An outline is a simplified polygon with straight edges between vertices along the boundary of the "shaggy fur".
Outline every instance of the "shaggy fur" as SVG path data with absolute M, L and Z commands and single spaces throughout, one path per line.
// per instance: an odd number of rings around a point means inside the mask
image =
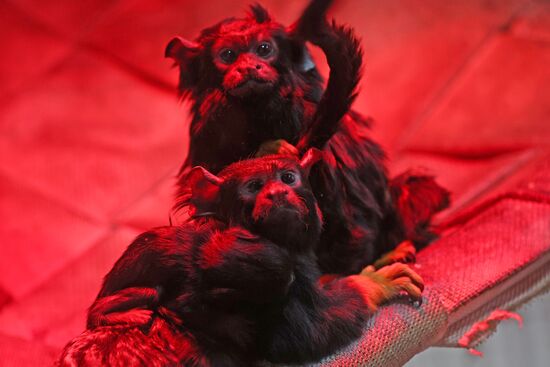
M 107 275 L 97 299 L 90 309 L 87 331 L 69 343 L 58 362 L 60 366 L 108 365 L 119 366 L 252 366 L 256 361 L 265 359 L 271 362 L 302 363 L 315 361 L 346 345 L 360 335 L 365 321 L 378 306 L 404 292 L 415 299 L 421 298 L 423 280 L 404 264 L 398 263 L 359 275 L 340 278 L 322 286 L 318 281 L 321 274 L 313 250 L 321 233 L 322 219 L 307 179 L 310 168 L 320 157 L 310 150 L 300 162 L 294 156 L 268 156 L 249 160 L 230 165 L 216 176 L 199 167 L 192 171 L 189 179 L 192 192 L 190 199 L 196 218 L 183 226 L 158 228 L 141 235 L 132 243 Z M 268 202 L 272 205 L 256 219 L 251 214 Z
M 179 89 L 182 96 L 192 102 L 189 152 L 181 171 L 183 178 L 192 166 L 200 165 L 216 173 L 229 164 L 250 157 L 257 152 L 266 153 L 262 145 L 285 141 L 302 149 L 300 141 L 315 126 L 315 113 L 347 114 L 327 132 L 331 137 L 323 147 L 326 159 L 314 169 L 310 177 L 311 184 L 325 218 L 325 229 L 316 251 L 322 271 L 326 273 L 354 274 L 404 240 L 411 239 L 420 248 L 434 237 L 429 225 L 431 216 L 448 205 L 449 194 L 430 177 L 406 174 L 392 182 L 388 180 L 383 149 L 369 137 L 370 121 L 349 109 L 350 105 L 331 106 L 322 102 L 322 81 L 305 48 L 305 38 L 318 44 L 326 54 L 329 62 L 338 49 L 338 43 L 328 41 L 319 29 L 330 0 L 313 0 L 296 24 L 287 28 L 275 22 L 262 6 L 254 5 L 249 15 L 242 19 L 230 18 L 204 30 L 193 43 L 176 37 L 167 47 L 167 56 L 173 58 L 180 69 Z M 232 64 L 220 66 L 217 53 L 220 43 L 230 48 L 235 37 L 241 42 L 234 47 L 239 56 Z M 250 50 L 249 44 L 268 38 L 277 52 L 266 59 L 260 58 Z M 224 80 L 237 73 L 243 82 L 238 94 Z M 339 79 L 332 79 L 327 88 L 340 88 Z M 253 65 L 270 72 L 264 76 L 257 73 Z M 334 32 L 351 33 L 349 29 L 333 27 Z M 255 81 L 247 84 L 247 80 L 262 80 L 260 89 Z M 349 57 L 356 57 L 359 53 L 343 53 Z M 284 143 L 280 143 L 281 151 L 288 150 Z M 358 41 L 350 45 L 357 50 Z M 185 187 L 180 194 L 185 196 Z M 324 141 L 322 134 L 316 134 Z
M 190 190 L 183 205 L 190 207 L 193 216 L 190 222 L 176 227 L 157 228 L 141 235 L 132 243 L 107 275 L 97 299 L 89 310 L 88 330 L 68 344 L 58 362 L 60 366 L 106 365 L 121 366 L 250 366 L 262 358 L 274 362 L 296 363 L 316 361 L 359 337 L 366 318 L 380 305 L 404 291 L 417 300 L 421 295 L 423 280 L 404 264 L 397 264 L 358 275 L 336 279 L 327 284 L 318 283 L 321 274 L 314 251 L 321 235 L 323 219 L 308 179 L 311 169 L 323 157 L 318 150 L 308 150 L 300 161 L 295 155 L 273 155 L 237 162 L 223 169 L 217 176 L 200 167 L 193 168 L 187 176 L 186 185 Z M 349 71 L 339 88 L 328 87 L 323 103 L 344 107 L 353 97 L 361 62 L 353 62 L 331 72 L 331 80 L 341 70 Z M 304 148 L 330 138 L 330 130 L 342 117 L 320 110 L 313 131 L 303 143 Z M 348 32 L 334 27 L 336 33 L 328 34 L 354 46 L 346 49 L 356 53 L 357 44 Z M 329 63 L 341 63 L 355 58 L 340 52 Z

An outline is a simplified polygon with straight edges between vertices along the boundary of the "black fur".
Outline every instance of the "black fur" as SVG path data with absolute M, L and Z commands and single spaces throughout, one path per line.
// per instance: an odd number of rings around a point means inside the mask
M 404 291 L 415 297 L 420 297 L 422 281 L 404 265 L 373 273 L 337 279 L 324 286 L 317 282 L 321 274 L 313 251 L 322 230 L 322 219 L 307 179 L 309 168 L 316 161 L 307 153 L 302 162 L 291 156 L 268 156 L 249 160 L 230 165 L 215 178 L 203 170 L 194 170 L 192 180 L 193 194 L 189 204 L 194 206 L 196 218 L 183 226 L 158 228 L 141 235 L 129 247 L 107 275 L 97 299 L 90 309 L 88 324 L 89 330 L 69 343 L 58 362 L 61 366 L 91 365 L 150 366 L 250 366 L 263 359 L 273 362 L 298 363 L 315 361 L 333 352 L 359 336 L 366 319 L 378 305 Z M 262 179 L 263 188 L 243 197 L 250 180 Z M 297 181 L 285 184 L 281 176 L 292 171 Z M 266 202 L 268 209 L 258 217 L 255 213 Z M 274 196 L 277 190 L 285 190 L 284 195 Z M 211 206 L 206 197 L 219 205 Z
M 394 269 L 394 274 L 381 273 L 337 279 L 326 285 L 318 283 L 321 274 L 314 251 L 322 231 L 322 217 L 307 179 L 311 168 L 321 157 L 315 150 L 309 150 L 300 162 L 295 156 L 274 155 L 234 163 L 221 171 L 217 177 L 201 168 L 196 168 L 187 176 L 190 193 L 183 205 L 193 208 L 193 219 L 182 226 L 158 228 L 141 235 L 132 243 L 105 278 L 102 288 L 88 315 L 88 330 L 66 346 L 58 364 L 64 366 L 88 365 L 153 366 L 250 366 L 260 359 L 293 363 L 314 361 L 333 352 L 359 336 L 365 320 L 377 305 L 404 291 L 418 298 L 422 282 L 403 265 Z M 343 76 L 341 88 L 328 88 L 322 103 L 346 104 L 352 99 L 358 77 L 350 74 Z M 329 139 L 331 126 L 339 121 L 342 116 L 321 110 L 316 116 L 316 131 Z M 337 71 L 346 70 L 354 74 L 360 73 L 360 61 L 344 64 L 345 60 L 355 60 L 344 53 L 337 53 L 329 62 L 343 66 L 331 73 L 331 78 L 338 76 Z M 348 51 L 355 52 L 356 42 L 345 32 L 344 42 L 351 41 Z M 303 148 L 322 140 L 306 134 L 310 139 L 303 140 Z M 291 172 L 296 181 L 284 183 L 282 176 Z M 250 188 L 254 180 L 262 180 L 257 191 Z
M 406 205 L 396 205 L 398 200 L 409 200 L 391 194 L 403 191 L 390 182 L 386 171 L 384 150 L 369 137 L 370 120 L 349 109 L 354 95 L 345 103 L 330 106 L 322 101 L 322 81 L 315 67 L 304 68 L 304 60 L 308 58 L 304 43 L 306 38 L 322 48 L 329 60 L 340 51 L 349 58 L 335 67 L 343 78 L 347 75 L 342 66 L 360 62 L 359 44 L 352 36 L 350 29 L 332 26 L 332 32 L 319 29 L 330 1 L 313 0 L 298 22 L 288 30 L 274 21 L 257 4 L 253 9 L 254 16 L 242 20 L 231 18 L 204 30 L 196 41 L 199 51 L 181 57 L 173 56 L 180 67 L 180 94 L 192 101 L 189 153 L 182 169 L 182 178 L 192 166 L 201 165 L 215 173 L 230 163 L 253 156 L 266 141 L 282 139 L 299 148 L 303 152 L 301 140 L 311 132 L 320 141 L 314 145 L 323 146 L 326 158 L 312 173 L 310 181 L 325 218 L 325 227 L 317 253 L 323 273 L 354 274 L 405 239 L 413 239 L 419 247 L 433 237 L 429 224 L 430 217 L 448 202 L 448 193 L 442 189 L 429 177 L 421 176 L 417 182 L 427 183 L 417 191 L 408 190 L 408 196 L 423 213 L 428 212 L 427 222 L 418 220 L 414 211 L 401 211 Z M 269 30 L 280 51 L 273 65 L 278 73 L 279 79 L 270 92 L 243 98 L 234 98 L 223 89 L 220 81 L 223 75 L 213 64 L 211 53 L 212 43 L 227 36 L 223 29 L 229 24 L 241 24 L 256 25 L 261 22 L 264 31 Z M 324 134 L 314 131 L 316 113 L 340 115 L 344 112 L 348 112 L 342 119 Z M 425 193 L 440 202 L 422 208 Z M 329 79 L 328 88 L 341 89 L 340 78 Z M 341 43 L 331 35 L 339 34 L 340 38 L 353 39 L 351 43 Z

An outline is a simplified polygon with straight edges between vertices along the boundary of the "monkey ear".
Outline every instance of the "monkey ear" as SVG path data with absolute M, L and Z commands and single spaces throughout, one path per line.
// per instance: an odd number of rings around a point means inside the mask
M 304 44 L 303 43 L 301 52 L 298 56 L 298 62 L 299 70 L 304 73 L 309 71 L 313 69 L 315 69 L 316 65 L 313 60 L 309 51 L 306 45 Z
M 196 55 L 200 51 L 201 47 L 198 43 L 184 39 L 180 37 L 175 37 L 167 44 L 165 51 L 165 57 L 174 59 L 175 61 L 180 63 L 185 60 L 189 58 L 189 56 Z
M 316 148 L 311 148 L 304 154 L 300 162 L 301 167 L 308 176 L 310 171 L 310 170 L 315 164 L 321 160 L 322 160 L 324 155 L 322 151 Z
M 186 178 L 186 183 L 190 189 L 191 192 L 189 201 L 192 207 L 192 211 L 191 215 L 194 216 L 214 212 L 219 201 L 219 197 L 220 187 L 223 182 L 223 180 L 208 171 L 204 167 L 196 166 L 188 174 Z
M 168 44 L 165 51 L 165 57 L 173 59 L 180 68 L 180 74 L 179 89 L 182 96 L 185 96 L 190 90 L 196 86 L 199 76 L 199 60 L 198 56 L 202 50 L 202 46 L 195 42 L 189 41 L 179 37 L 174 37 Z
M 297 67 L 298 71 L 302 73 L 306 73 L 316 68 L 316 65 L 313 60 L 304 39 L 302 37 L 292 33 L 292 29 L 288 30 L 291 54 L 291 59 L 293 64 Z

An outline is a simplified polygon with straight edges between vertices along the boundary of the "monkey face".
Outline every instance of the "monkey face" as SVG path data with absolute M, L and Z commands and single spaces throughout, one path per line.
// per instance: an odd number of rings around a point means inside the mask
M 311 238 L 316 238 L 320 231 L 322 221 L 315 198 L 310 188 L 307 178 L 308 170 L 303 168 L 298 158 L 276 155 L 243 161 L 233 167 L 229 166 L 228 182 L 232 180 L 232 185 L 228 186 L 228 192 L 235 192 L 239 202 L 231 207 L 234 212 L 233 217 L 240 217 L 243 223 L 253 231 L 262 235 L 276 243 L 298 249 L 311 243 Z M 223 170 L 220 175 L 224 175 Z
M 224 95 L 244 100 L 252 97 L 263 96 L 268 98 L 273 92 L 277 92 L 282 80 L 292 79 L 292 74 L 311 71 L 315 66 L 310 57 L 302 37 L 293 33 L 293 27 L 286 28 L 272 19 L 265 9 L 258 5 L 253 5 L 247 17 L 241 19 L 231 18 L 222 21 L 211 27 L 204 29 L 194 42 L 178 37 L 173 38 L 166 47 L 165 56 L 173 59 L 180 68 L 180 91 L 184 96 L 191 94 L 195 97 L 210 93 L 214 90 L 221 91 Z
M 238 21 L 233 21 L 221 27 L 219 36 L 212 45 L 211 56 L 214 64 L 222 76 L 222 87 L 225 92 L 235 97 L 246 97 L 252 94 L 261 94 L 271 92 L 278 80 L 279 74 L 274 66 L 279 56 L 279 49 L 275 41 L 271 36 L 269 27 L 250 22 Z
M 307 179 L 311 166 L 321 158 L 321 151 L 312 149 L 300 160 L 293 156 L 274 155 L 237 162 L 227 167 L 216 176 L 200 167 L 193 168 L 188 179 L 192 191 L 190 202 L 195 215 L 213 214 L 230 224 L 241 225 L 277 243 L 298 248 L 311 245 L 320 235 L 322 220 L 320 211 Z
M 275 164 L 272 169 L 262 174 L 256 174 L 250 179 L 244 182 L 239 188 L 239 192 L 241 199 L 246 206 L 252 209 L 251 216 L 252 220 L 256 223 L 285 221 L 295 223 L 296 221 L 303 222 L 309 211 L 309 210 L 303 199 L 300 198 L 300 192 L 306 190 L 302 185 L 301 175 L 297 167 L 277 167 Z

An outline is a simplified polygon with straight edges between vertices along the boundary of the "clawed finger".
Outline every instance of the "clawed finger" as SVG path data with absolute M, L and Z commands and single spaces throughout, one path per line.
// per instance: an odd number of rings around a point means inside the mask
M 408 266 L 404 264 L 400 263 L 394 263 L 396 264 L 389 265 L 382 268 L 377 271 L 378 274 L 382 275 L 388 279 L 392 280 L 403 277 L 408 277 L 412 282 L 416 286 L 422 290 L 424 289 L 424 282 L 422 278 Z
M 376 268 L 372 265 L 370 265 L 366 267 L 361 271 L 360 275 L 366 275 L 370 273 L 374 273 L 376 270 Z
M 416 249 L 413 243 L 409 241 L 404 241 L 397 246 L 395 250 L 395 261 L 410 262 L 414 262 L 416 258 Z
M 404 251 L 409 252 L 416 253 L 416 248 L 412 242 L 410 241 L 402 241 L 398 246 L 397 245 L 395 249 L 399 251 Z
M 413 283 L 411 282 L 410 278 L 406 277 L 402 277 L 396 279 L 392 281 L 392 285 L 394 285 L 397 289 L 401 291 L 405 291 L 414 301 L 419 301 L 422 297 L 422 289 Z
M 416 257 L 415 253 L 407 252 L 402 255 L 402 262 L 415 262 L 416 258 Z

